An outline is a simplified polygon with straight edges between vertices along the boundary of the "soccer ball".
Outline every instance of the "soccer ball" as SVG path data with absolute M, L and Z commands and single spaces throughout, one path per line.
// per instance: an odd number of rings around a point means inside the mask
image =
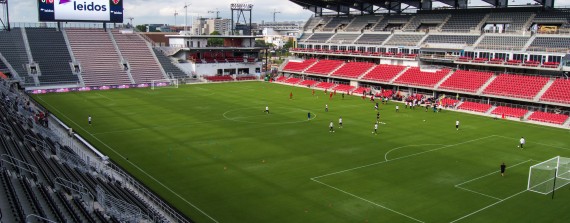
M 517 146 L 517 148 L 520 148 L 520 146 Z

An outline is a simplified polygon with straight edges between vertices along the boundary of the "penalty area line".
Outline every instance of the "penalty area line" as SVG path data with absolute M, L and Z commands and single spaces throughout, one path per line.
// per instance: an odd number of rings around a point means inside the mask
M 318 183 L 338 191 L 348 195 L 366 202 L 373 205 L 384 209 L 397 214 L 405 217 L 420 223 L 426 223 L 422 221 L 410 216 L 392 209 L 382 205 L 366 199 L 354 194 L 348 192 L 341 189 L 328 184 L 324 183 L 313 178 L 311 178 L 311 180 Z

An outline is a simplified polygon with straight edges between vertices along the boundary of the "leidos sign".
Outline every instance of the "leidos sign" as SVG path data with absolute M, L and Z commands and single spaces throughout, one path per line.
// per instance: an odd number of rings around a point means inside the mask
M 39 0 L 39 20 L 47 22 L 50 21 L 83 21 L 106 22 L 122 23 L 123 19 L 123 9 L 122 0 Z

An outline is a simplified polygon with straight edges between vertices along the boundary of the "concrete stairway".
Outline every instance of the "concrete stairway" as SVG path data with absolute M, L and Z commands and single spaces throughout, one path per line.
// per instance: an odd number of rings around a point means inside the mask
M 477 92 L 476 94 L 479 95 L 481 95 L 486 88 L 499 76 L 497 75 L 493 75 Z
M 535 102 L 539 102 L 540 99 L 545 93 L 552 85 L 554 83 L 555 79 L 550 79 L 540 92 L 533 98 L 534 103 Z
M 438 89 L 441 84 L 443 83 L 452 76 L 455 72 L 456 71 L 452 71 L 447 75 L 434 86 L 434 89 Z

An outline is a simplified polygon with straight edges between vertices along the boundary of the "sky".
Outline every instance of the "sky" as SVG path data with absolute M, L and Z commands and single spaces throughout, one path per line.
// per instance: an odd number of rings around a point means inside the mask
M 127 23 L 127 18 L 132 17 L 134 25 L 143 24 L 175 24 L 175 19 L 174 12 L 178 12 L 176 19 L 177 25 L 184 25 L 185 15 L 184 5 L 189 3 L 188 12 L 188 23 L 190 24 L 193 18 L 198 16 L 207 17 L 215 17 L 215 13 L 208 13 L 208 11 L 220 11 L 220 16 L 224 18 L 230 18 L 230 12 L 229 5 L 232 3 L 249 3 L 254 4 L 253 13 L 253 22 L 269 21 L 273 21 L 273 10 L 282 12 L 276 15 L 276 21 L 305 21 L 311 16 L 311 12 L 305 10 L 301 7 L 287 0 L 211 0 L 205 4 L 203 0 L 124 0 L 124 18 Z M 38 0 L 9 0 L 11 22 L 23 22 L 34 23 L 38 21 L 37 16 L 37 4 Z M 556 6 L 565 6 L 570 9 L 570 0 L 555 0 Z M 517 4 L 532 2 L 534 0 L 516 0 Z M 476 5 L 485 5 L 479 0 L 469 0 Z

